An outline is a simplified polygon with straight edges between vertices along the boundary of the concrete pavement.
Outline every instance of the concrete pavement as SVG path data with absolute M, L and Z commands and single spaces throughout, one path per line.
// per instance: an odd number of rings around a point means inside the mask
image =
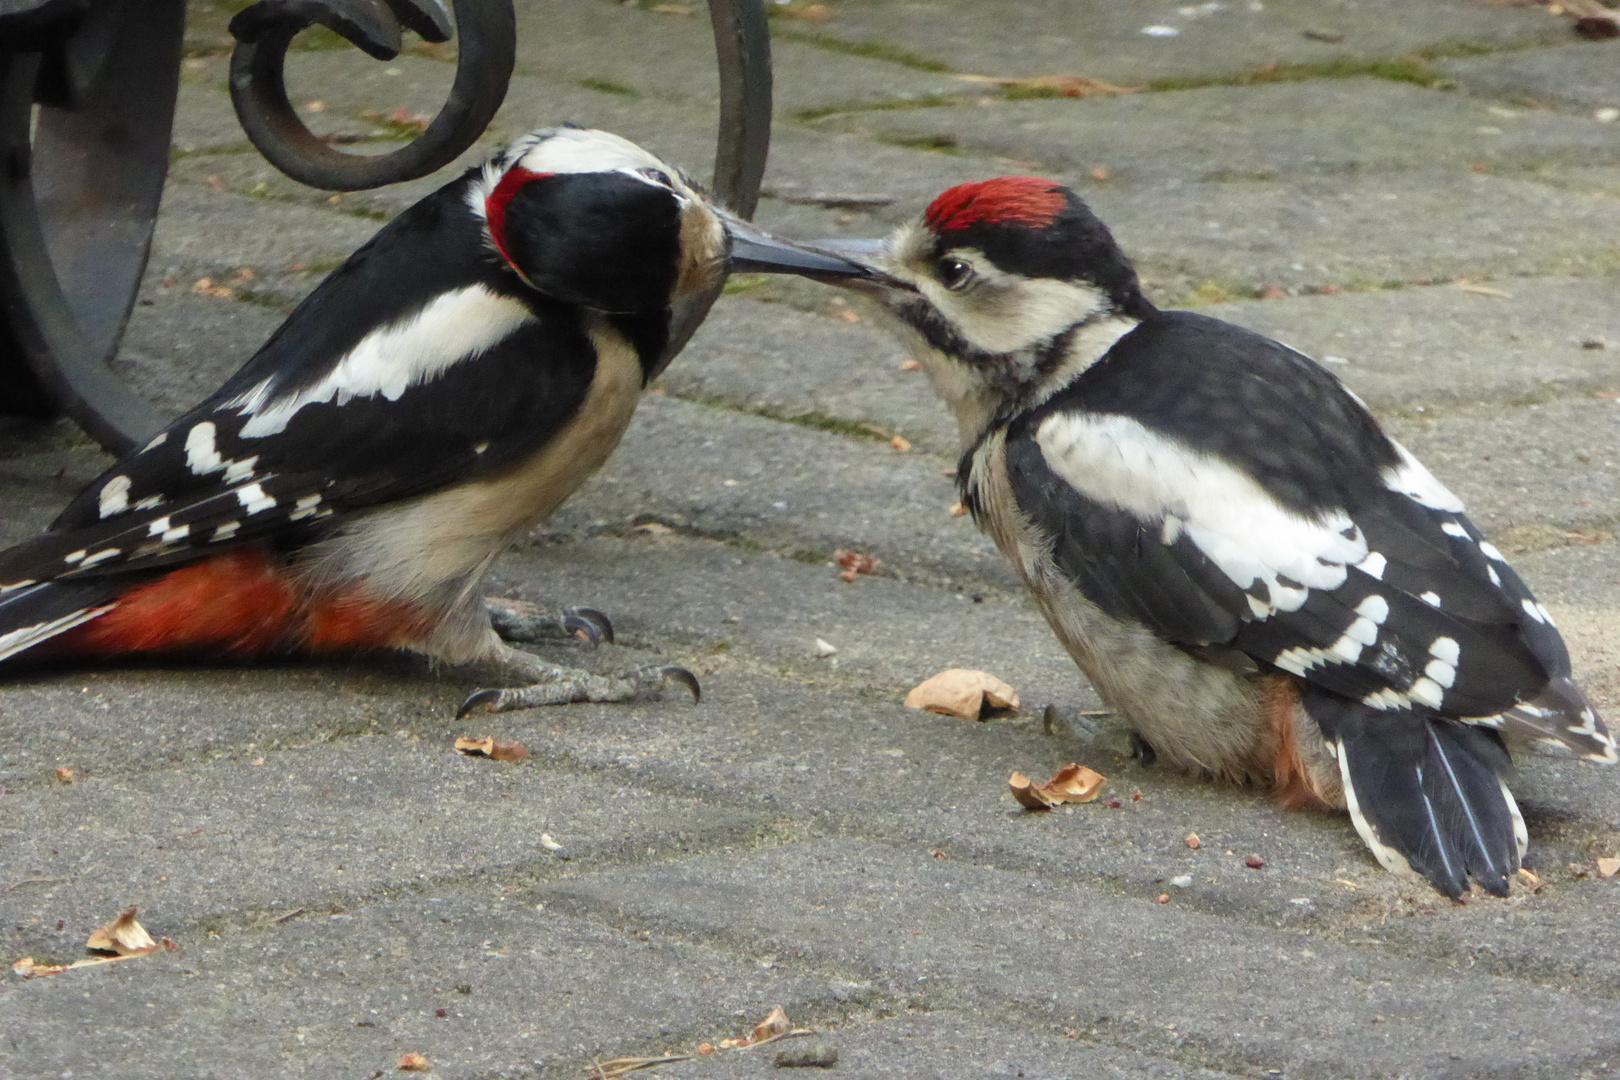
M 43 979 L 0 978 L 0 1078 L 384 1077 L 415 1052 L 446 1080 L 585 1077 L 595 1061 L 693 1050 L 744 1034 L 777 1003 L 840 1050 L 834 1074 L 863 1077 L 1599 1077 L 1620 1066 L 1620 877 L 1602 878 L 1596 860 L 1620 854 L 1620 772 L 1562 761 L 1525 760 L 1519 786 L 1541 889 L 1457 905 L 1378 869 L 1343 816 L 1281 813 L 1256 792 L 1215 787 L 1131 762 L 1125 736 L 1067 660 L 989 543 L 951 512 L 955 433 L 921 377 L 861 310 L 811 283 L 740 278 L 658 386 L 604 472 L 498 565 L 494 590 L 549 605 L 589 602 L 614 616 L 619 646 L 541 651 L 605 671 L 659 659 L 698 671 L 705 700 L 556 708 L 454 724 L 467 684 L 401 661 L 215 670 L 159 666 L 33 676 L 0 686 L 0 959 L 75 960 L 88 933 L 128 905 L 179 950 Z M 827 0 L 821 20 L 799 2 L 775 19 L 778 116 L 761 222 L 803 235 L 875 235 L 952 182 L 1031 171 L 1074 183 L 1116 231 L 1161 304 L 1196 304 L 1324 358 L 1468 505 L 1557 616 L 1598 706 L 1619 717 L 1620 121 L 1620 43 L 1578 43 L 1546 8 L 1465 0 L 1230 0 L 1223 4 Z M 146 393 L 175 413 L 219 384 L 324 274 L 393 213 L 450 176 L 336 198 L 281 178 L 245 144 L 225 94 L 228 6 L 194 2 L 171 179 L 151 265 L 120 361 Z M 714 79 L 702 5 L 523 0 L 517 76 L 477 160 L 507 135 L 566 119 L 613 128 L 704 174 L 712 158 Z M 420 47 L 393 65 L 317 47 L 294 57 L 294 96 L 326 130 L 387 136 L 372 114 L 432 112 L 449 80 L 441 50 Z M 0 422 L 0 544 L 42 527 L 108 460 L 69 426 Z M 977 724 L 901 708 L 907 688 L 950 665 L 987 668 L 1018 687 L 1025 710 Z M 1108 802 L 1027 815 L 1005 793 L 1011 770 L 1041 776 L 1074 759 L 1109 776 Z M 1089 75 L 1139 92 L 1074 100 L 991 88 L 957 76 Z M 721 1080 L 773 1074 L 774 1044 L 659 1066 L 650 1075 Z M 529 747 L 517 765 L 460 757 L 453 738 L 490 732 Z M 845 584 L 831 560 L 837 548 L 876 554 L 881 572 Z M 1050 701 L 1064 717 L 1049 735 L 1039 716 Z

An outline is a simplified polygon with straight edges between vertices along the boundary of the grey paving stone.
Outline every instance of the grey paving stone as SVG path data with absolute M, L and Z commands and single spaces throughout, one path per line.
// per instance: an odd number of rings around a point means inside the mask
M 881 1077 L 1023 1077 L 1057 1080 L 1061 1077 L 1146 1078 L 1213 1078 L 1232 1074 L 1185 1066 L 1169 1058 L 1146 1055 L 1086 1039 L 1062 1034 L 1060 1024 L 1050 1024 L 1047 1031 L 1014 1034 L 1006 1028 L 993 1026 L 971 1013 L 941 1010 L 842 1024 L 818 1040 L 832 1045 L 838 1052 L 836 1075 L 876 1080 Z M 726 1054 L 665 1068 L 668 1076 L 755 1080 L 778 1050 L 797 1044 L 790 1042 L 766 1046 L 741 1054 Z
M 170 279 L 171 285 L 155 274 L 149 275 L 120 347 L 118 369 L 146 398 L 174 417 L 208 396 L 258 350 L 285 318 L 281 306 L 268 306 L 254 289 L 257 279 L 235 289 L 247 288 L 259 302 L 205 295 L 194 291 L 195 279 L 188 275 Z M 284 278 L 307 279 L 315 275 L 280 275 Z
M 1082 172 L 1104 166 L 1114 182 L 1127 185 L 1171 180 L 1271 179 L 1285 176 L 1400 172 L 1442 165 L 1465 168 L 1478 164 L 1494 168 L 1515 164 L 1608 164 L 1614 160 L 1618 142 L 1613 128 L 1592 118 L 1508 107 L 1464 95 L 1368 77 L 1250 86 L 1220 86 L 1173 93 L 1150 93 L 1080 100 L 987 101 L 975 106 L 860 112 L 823 121 L 868 132 L 880 139 L 933 137 L 982 154 L 1032 159 L 1045 168 Z M 1384 117 L 1383 124 L 1367 125 L 1369 111 Z
M 1588 531 L 1620 514 L 1615 453 L 1620 408 L 1614 399 L 1584 397 L 1529 404 L 1510 409 L 1464 408 L 1437 413 L 1432 419 L 1415 413 L 1388 419 L 1387 428 L 1469 505 L 1469 514 L 1486 532 L 1498 534 L 1537 522 Z M 1509 548 L 1539 547 L 1532 533 L 1526 544 L 1507 536 Z
M 696 859 L 680 865 L 612 873 L 553 885 L 553 895 L 574 897 L 581 908 L 664 932 L 745 933 L 813 962 L 856 966 L 939 1001 L 994 1007 L 1016 1001 L 1097 1037 L 1144 1052 L 1308 1075 L 1377 1076 L 1403 1072 L 1429 1076 L 1566 1076 L 1612 1058 L 1612 1002 L 1483 975 L 1441 975 L 1407 960 L 1294 932 L 1244 928 L 1144 900 L 1122 901 L 1015 871 L 970 867 L 876 844 L 826 841 L 734 860 Z
M 1489 174 L 1415 171 L 1403 174 L 1203 185 L 1173 189 L 1125 189 L 1097 183 L 1080 188 L 1166 302 L 1183 302 L 1185 291 L 1205 280 L 1255 289 L 1265 284 L 1365 286 L 1392 280 L 1408 283 L 1485 277 L 1550 274 L 1588 276 L 1614 274 L 1620 255 L 1607 222 L 1611 214 L 1620 215 L 1620 203 Z
M 566 915 L 493 881 L 472 889 L 440 888 L 346 912 L 313 911 L 257 930 L 185 937 L 178 952 L 47 978 L 0 982 L 0 1009 L 7 1017 L 8 1038 L 0 1041 L 0 1076 L 27 1078 L 64 1075 L 146 1080 L 393 1076 L 401 1054 L 422 1053 L 445 1080 L 505 1077 L 576 1080 L 591 1060 L 685 1048 L 745 1031 L 779 1001 L 811 1020 L 800 1003 L 814 1000 L 821 1015 L 836 1017 L 863 993 L 840 978 L 764 966 L 756 953 L 660 939 Z M 161 911 L 141 915 L 154 934 L 166 932 Z
M 336 264 L 373 235 L 382 222 L 342 213 L 325 213 L 314 217 L 297 206 L 184 184 L 170 184 L 165 190 L 160 224 L 155 233 L 146 278 L 171 278 L 178 284 L 194 287 L 197 277 L 208 276 L 213 286 L 231 286 L 231 278 L 244 266 L 259 272 L 284 273 L 295 264 Z
M 901 343 L 875 319 L 857 315 L 850 306 L 836 306 L 841 297 L 828 291 L 823 312 L 804 312 L 782 303 L 761 303 L 742 297 L 723 297 L 680 358 L 661 377 L 659 385 L 678 396 L 702 400 L 716 399 L 749 409 L 767 408 L 788 415 L 815 413 L 849 421 L 871 423 L 950 459 L 959 453 L 959 436 L 954 423 L 919 371 L 900 368 L 909 357 Z M 844 321 L 838 315 L 861 319 L 857 324 Z
M 1573 43 L 1559 47 L 1440 61 L 1438 66 L 1468 91 L 1495 97 L 1550 104 L 1590 113 L 1602 107 L 1620 107 L 1620 84 L 1615 74 L 1620 61 L 1620 43 L 1604 41 Z
M 195 939 L 207 931 L 255 923 L 300 907 L 335 911 L 386 895 L 483 880 L 508 884 L 566 873 L 589 873 L 606 863 L 751 841 L 767 818 L 551 769 L 538 760 L 512 764 L 469 758 L 453 751 L 451 733 L 439 729 L 415 742 L 392 736 L 365 736 L 299 750 L 240 752 L 219 760 L 176 768 L 139 768 L 66 750 L 57 759 L 81 762 L 71 784 L 29 784 L 0 798 L 0 834 L 5 836 L 11 880 L 0 904 L 6 952 L 32 955 L 81 940 L 112 912 L 137 903 L 170 935 Z M 44 819 L 75 823 L 58 835 L 41 834 L 27 825 Z M 555 856 L 541 844 L 542 831 L 564 846 Z M 55 936 L 47 932 L 56 919 L 72 925 Z M 472 721 L 475 736 L 497 722 Z M 10 888 L 26 878 L 44 884 Z
M 884 441 L 856 439 L 654 394 L 646 397 L 613 460 L 552 517 L 547 530 L 563 536 L 582 536 L 598 531 L 622 532 L 645 518 L 699 534 L 738 539 L 788 554 L 801 552 L 820 561 L 839 548 L 852 548 L 889 558 L 894 570 L 908 578 L 1014 588 L 1014 579 L 989 540 L 979 535 L 969 519 L 948 513 L 957 498 L 953 480 L 941 474 L 955 461 L 920 452 L 897 453 Z
M 1329 5 L 1302 0 L 1267 0 L 1261 5 L 1235 0 L 1215 10 L 1203 5 L 1139 4 L 1124 0 L 1044 0 L 1007 7 L 993 21 L 973 17 L 980 10 L 969 0 L 937 0 L 927 5 L 861 0 L 833 5 L 836 17 L 816 29 L 850 42 L 878 41 L 942 60 L 956 70 L 993 75 L 1077 74 L 1129 84 L 1170 76 L 1224 76 L 1263 64 L 1330 61 L 1338 58 L 1395 56 L 1463 40 L 1495 47 L 1566 39 L 1567 26 L 1539 11 L 1504 6 L 1485 10 L 1461 0 L 1445 0 L 1416 7 L 1393 0 L 1363 0 Z M 1141 32 L 1152 24 L 1177 29 L 1174 37 L 1152 37 Z M 1343 40 L 1325 42 L 1306 36 L 1306 31 L 1328 36 L 1343 34 Z
M 1427 405 L 1522 399 L 1526 395 L 1573 394 L 1608 388 L 1620 377 L 1620 313 L 1613 302 L 1620 293 L 1620 279 L 1521 278 L 1471 286 L 1455 285 L 1224 303 L 1201 308 L 1205 313 L 1287 342 L 1317 359 L 1338 358 L 1325 364 L 1375 409 L 1410 409 L 1414 402 Z M 1603 342 L 1606 348 L 1583 348 L 1587 341 Z

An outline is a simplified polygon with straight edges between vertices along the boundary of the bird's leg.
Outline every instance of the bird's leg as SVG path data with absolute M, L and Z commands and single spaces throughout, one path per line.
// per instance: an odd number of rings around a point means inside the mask
M 472 692 L 457 711 L 458 720 L 475 711 L 502 712 L 547 705 L 573 703 L 612 703 L 660 697 L 667 682 L 679 683 L 691 691 L 696 702 L 702 693 L 696 677 L 684 667 L 673 665 L 645 665 L 617 675 L 597 675 L 583 670 L 553 665 L 532 654 L 502 645 L 502 651 L 493 663 L 505 673 L 528 684 L 502 689 L 482 689 Z
M 528 642 L 566 638 L 579 638 L 595 646 L 605 641 L 611 644 L 615 641 L 614 629 L 609 617 L 589 607 L 568 607 L 558 614 L 526 601 L 497 597 L 485 597 L 485 604 L 495 631 L 504 640 L 510 642 Z

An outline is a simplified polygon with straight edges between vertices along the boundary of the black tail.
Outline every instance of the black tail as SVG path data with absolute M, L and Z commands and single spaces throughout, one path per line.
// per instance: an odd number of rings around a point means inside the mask
M 1493 731 L 1411 711 L 1379 710 L 1321 691 L 1309 691 L 1304 704 L 1337 751 L 1348 807 L 1359 833 L 1385 867 L 1399 871 L 1408 868 L 1424 875 L 1439 891 L 1454 899 L 1469 889 L 1469 877 L 1498 897 L 1507 895 L 1510 877 L 1518 870 L 1527 839 L 1517 805 L 1501 777 L 1512 764 L 1499 736 Z

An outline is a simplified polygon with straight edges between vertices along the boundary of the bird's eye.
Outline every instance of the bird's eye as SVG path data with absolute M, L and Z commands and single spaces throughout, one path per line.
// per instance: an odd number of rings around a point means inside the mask
M 654 169 L 643 169 L 642 175 L 657 184 L 667 187 L 673 187 L 672 181 L 669 175 L 662 170 Z
M 975 276 L 972 266 L 964 260 L 954 257 L 945 257 L 940 260 L 936 269 L 936 277 L 948 290 L 959 291 L 967 286 Z

